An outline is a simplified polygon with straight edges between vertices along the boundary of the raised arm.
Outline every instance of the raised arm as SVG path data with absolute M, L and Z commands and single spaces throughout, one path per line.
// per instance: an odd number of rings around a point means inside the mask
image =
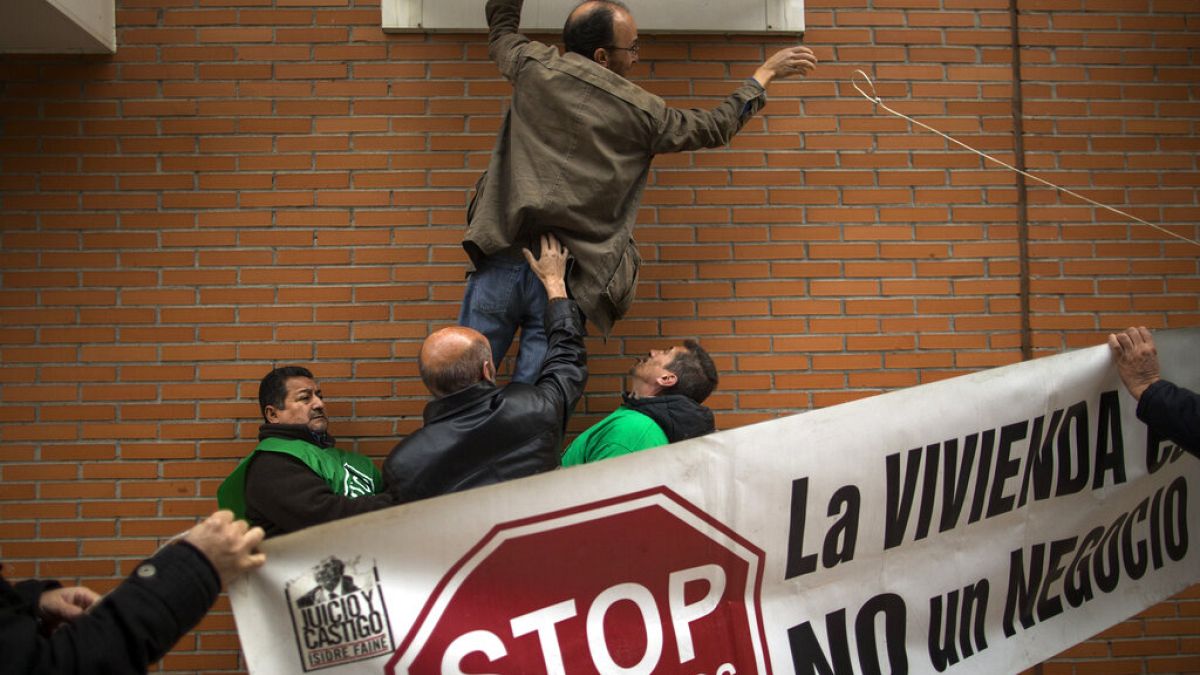
M 719 105 L 711 110 L 666 108 L 658 123 L 658 128 L 651 150 L 656 154 L 720 147 L 728 144 L 749 119 L 766 104 L 766 87 L 774 80 L 798 75 L 807 76 L 815 67 L 817 60 L 811 49 L 802 45 L 780 49 L 765 61 L 748 81 L 744 83 Z
M 529 42 L 528 38 L 518 32 L 523 0 L 488 0 L 485 10 L 489 31 L 489 56 L 499 66 L 500 73 L 510 80 L 514 80 L 520 63 L 520 47 Z
M 565 281 L 566 265 L 569 253 L 553 234 L 542 234 L 540 258 L 535 258 L 527 248 L 523 250 L 526 259 L 546 290 L 548 299 L 545 321 L 548 345 L 545 359 L 535 385 L 555 408 L 555 413 L 564 430 L 568 418 L 582 395 L 588 377 L 583 325 L 579 311 L 574 302 L 568 298 Z M 557 463 L 557 447 L 552 461 Z

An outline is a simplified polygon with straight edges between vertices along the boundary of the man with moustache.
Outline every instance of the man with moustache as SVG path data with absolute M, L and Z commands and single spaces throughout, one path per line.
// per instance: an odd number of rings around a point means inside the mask
M 369 458 L 356 453 L 338 449 L 329 433 L 322 394 L 310 371 L 297 365 L 273 369 L 260 383 L 259 404 L 265 423 L 259 428 L 259 444 L 218 488 L 218 504 L 253 525 L 262 527 L 268 538 L 318 524 L 384 508 L 394 503 L 384 489 L 382 475 Z
M 564 453 L 561 462 L 564 467 L 587 463 L 681 441 L 710 433 L 715 429 L 713 413 L 703 403 L 719 383 L 716 367 L 708 353 L 694 340 L 687 340 L 682 344 L 663 350 L 652 350 L 635 364 L 631 371 L 630 389 L 624 396 L 623 404 L 610 415 L 580 434 Z
M 808 75 L 816 66 L 816 56 L 805 46 L 785 47 L 769 57 L 721 103 L 710 110 L 671 108 L 661 98 L 626 79 L 640 54 L 636 22 L 623 3 L 612 0 L 590 0 L 577 5 L 563 26 L 564 55 L 551 45 L 533 41 L 518 32 L 523 0 L 488 0 L 485 11 L 489 28 L 489 55 L 513 87 L 513 95 L 487 169 L 478 182 L 467 212 L 468 228 L 462 244 L 472 264 L 458 322 L 487 336 L 496 364 L 502 361 L 519 327 L 522 336 L 512 381 L 534 382 L 548 345 L 542 323 L 547 297 L 520 252 L 546 231 L 553 231 L 576 259 L 568 274 L 567 287 L 586 317 L 606 335 L 633 303 L 641 261 L 632 233 L 651 163 L 656 155 L 724 146 L 766 102 L 766 89 L 774 79 Z

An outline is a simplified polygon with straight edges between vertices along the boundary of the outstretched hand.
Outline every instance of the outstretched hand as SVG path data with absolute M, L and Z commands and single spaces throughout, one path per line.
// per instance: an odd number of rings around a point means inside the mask
M 566 267 L 569 252 L 552 233 L 544 233 L 540 239 L 541 257 L 536 259 L 528 248 L 523 248 L 522 251 L 528 263 L 545 288 L 549 299 L 563 298 L 567 297 L 565 281 Z
M 1146 388 L 1161 378 L 1156 348 L 1150 331 L 1144 327 L 1131 327 L 1122 332 L 1108 335 L 1108 343 L 1114 355 L 1121 380 L 1134 398 L 1139 399 Z
M 775 78 L 787 78 L 795 75 L 806 76 L 814 70 L 818 61 L 812 49 L 805 46 L 794 46 L 779 50 L 765 61 L 755 72 L 754 77 L 764 88 Z
M 202 552 L 209 560 L 217 571 L 223 587 L 245 572 L 261 566 L 265 561 L 265 555 L 255 550 L 264 537 L 264 531 L 259 527 L 251 527 L 243 520 L 234 520 L 232 512 L 225 510 L 216 512 L 195 526 L 185 535 L 184 540 Z

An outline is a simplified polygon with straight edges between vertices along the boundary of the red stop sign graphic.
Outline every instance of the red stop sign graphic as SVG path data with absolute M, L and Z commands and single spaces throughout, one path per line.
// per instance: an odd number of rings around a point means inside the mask
M 771 672 L 764 646 L 759 597 L 763 563 L 763 552 L 665 487 L 497 526 L 445 575 L 387 666 L 387 673 L 491 674 L 582 673 L 614 674 L 683 673 L 690 675 L 727 675 Z

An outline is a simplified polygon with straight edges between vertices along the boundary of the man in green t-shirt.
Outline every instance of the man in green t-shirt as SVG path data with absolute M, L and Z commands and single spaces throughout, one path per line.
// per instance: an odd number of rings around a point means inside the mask
M 273 369 L 260 383 L 259 404 L 265 423 L 259 428 L 259 444 L 235 469 L 217 490 L 220 507 L 232 510 L 236 516 L 263 528 L 267 537 L 288 533 L 314 525 L 391 506 L 394 501 L 384 489 L 382 475 L 370 459 L 362 455 L 336 448 L 334 438 L 330 435 L 322 392 L 308 369 L 296 365 Z
M 651 350 L 647 356 L 639 360 L 630 371 L 630 387 L 616 411 L 582 433 L 566 448 L 561 461 L 563 466 L 582 464 L 683 440 L 712 432 L 715 428 L 712 411 L 702 404 L 716 387 L 718 380 L 716 368 L 708 353 L 694 340 L 686 340 L 683 344 L 664 350 Z

